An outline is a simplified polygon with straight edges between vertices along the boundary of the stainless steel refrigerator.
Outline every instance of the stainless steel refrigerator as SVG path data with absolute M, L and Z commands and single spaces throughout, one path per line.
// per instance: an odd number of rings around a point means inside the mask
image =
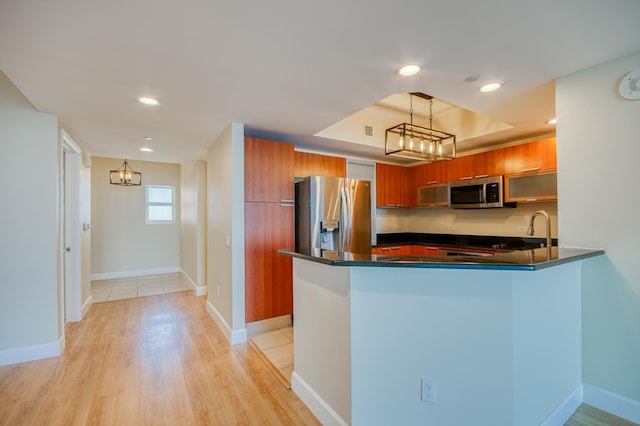
M 364 180 L 339 178 L 333 177 L 310 176 L 295 184 L 296 235 L 296 249 L 321 249 L 325 251 L 345 252 L 361 254 L 371 254 L 371 182 Z

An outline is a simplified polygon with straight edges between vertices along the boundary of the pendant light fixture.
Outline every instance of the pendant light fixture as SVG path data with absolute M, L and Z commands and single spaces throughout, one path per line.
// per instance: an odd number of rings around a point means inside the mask
M 422 161 L 434 162 L 442 160 L 447 160 L 454 159 L 456 155 L 456 136 L 439 130 L 433 129 L 433 97 L 422 93 L 410 93 L 409 96 L 410 107 L 409 111 L 410 117 L 410 122 L 399 124 L 386 130 L 385 139 L 385 154 L 394 156 Z M 429 104 L 429 127 L 424 127 L 413 124 L 413 97 L 415 96 L 428 100 Z
M 141 186 L 141 173 L 132 169 L 129 165 L 127 159 L 125 159 L 122 166 L 119 169 L 110 171 L 110 184 L 114 185 L 127 186 Z

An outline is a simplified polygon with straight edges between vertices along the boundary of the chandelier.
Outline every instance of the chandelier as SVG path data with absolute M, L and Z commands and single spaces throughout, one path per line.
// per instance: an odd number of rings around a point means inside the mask
M 124 186 L 141 186 L 141 173 L 134 170 L 129 166 L 127 158 L 125 159 L 122 166 L 119 169 L 110 171 L 110 184 Z
M 385 139 L 385 154 L 400 157 L 423 161 L 435 162 L 437 161 L 454 159 L 456 155 L 456 137 L 455 135 L 434 129 L 432 124 L 433 116 L 432 110 L 433 104 L 433 97 L 422 93 L 410 93 L 410 122 L 399 124 L 386 130 Z M 413 95 L 429 100 L 429 127 L 424 127 L 413 124 Z

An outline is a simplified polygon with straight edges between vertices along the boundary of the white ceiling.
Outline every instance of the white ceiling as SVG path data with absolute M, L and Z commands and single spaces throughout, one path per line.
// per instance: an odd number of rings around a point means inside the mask
M 544 121 L 554 116 L 554 79 L 640 50 L 640 0 L 484 0 L 309 1 L 303 0 L 250 1 L 154 0 L 1 0 L 0 5 L 0 68 L 39 110 L 56 114 L 93 155 L 165 162 L 186 162 L 203 158 L 207 148 L 232 121 L 245 123 L 247 134 L 289 141 L 310 149 L 329 149 L 366 156 L 383 155 L 380 149 L 312 135 L 395 93 L 421 92 L 512 126 L 480 141 L 479 145 L 552 132 Z M 423 73 L 405 79 L 395 74 L 396 68 L 409 61 L 424 64 Z M 503 80 L 507 86 L 495 94 L 479 94 L 475 88 L 488 80 Z M 152 108 L 136 102 L 141 95 L 158 98 L 160 105 Z M 138 152 L 145 136 L 152 136 L 153 153 Z M 470 75 L 480 76 L 476 83 L 463 82 Z

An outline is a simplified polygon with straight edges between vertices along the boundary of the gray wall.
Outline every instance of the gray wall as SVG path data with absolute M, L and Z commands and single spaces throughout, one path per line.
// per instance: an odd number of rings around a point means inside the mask
M 2 148 L 0 159 L 0 174 L 2 206 L 0 216 L 0 330 L 0 364 L 4 363 L 19 351 L 42 345 L 34 351 L 46 355 L 59 349 L 59 339 L 63 330 L 59 330 L 58 267 L 58 157 L 59 153 L 57 116 L 38 112 L 0 70 L 0 141 Z
M 207 160 L 207 309 L 233 344 L 246 340 L 245 318 L 244 225 L 244 126 L 239 123 L 232 123 L 216 140 L 208 149 Z M 227 246 L 227 237 L 231 243 Z
M 619 96 L 618 85 L 625 74 L 640 67 L 640 53 L 591 68 L 559 79 L 556 90 L 559 213 L 560 245 L 603 248 L 607 254 L 594 262 L 587 262 L 583 271 L 583 382 L 640 402 L 640 260 L 638 256 L 640 237 L 640 193 L 637 175 L 640 162 L 640 101 L 631 101 Z

